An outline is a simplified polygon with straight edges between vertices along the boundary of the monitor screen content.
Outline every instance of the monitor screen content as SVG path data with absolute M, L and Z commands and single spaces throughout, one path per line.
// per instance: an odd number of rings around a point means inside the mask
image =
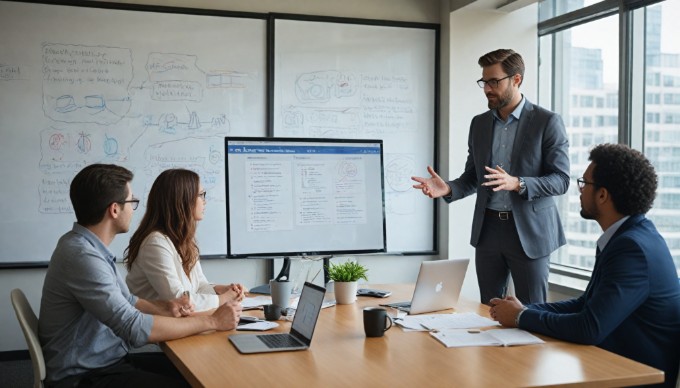
M 386 252 L 386 236 L 384 198 L 382 140 L 266 138 L 226 137 L 225 142 L 227 217 L 227 257 L 272 257 L 305 256 L 335 254 Z

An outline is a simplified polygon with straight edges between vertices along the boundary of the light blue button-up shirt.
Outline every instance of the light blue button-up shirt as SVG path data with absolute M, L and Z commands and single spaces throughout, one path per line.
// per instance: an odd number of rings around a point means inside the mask
M 597 241 L 597 247 L 599 248 L 600 252 L 603 251 L 606 246 L 616 232 L 620 227 L 630 216 L 625 216 L 613 224 L 601 235 Z
M 97 368 L 109 366 L 123 358 L 131 346 L 139 347 L 147 343 L 153 323 L 153 317 L 142 313 L 134 307 L 138 299 L 130 293 L 124 281 L 116 269 L 115 257 L 96 235 L 86 228 L 75 223 L 72 230 L 61 237 L 51 259 L 44 281 L 39 320 L 39 336 L 47 368 L 47 382 L 53 382 Z

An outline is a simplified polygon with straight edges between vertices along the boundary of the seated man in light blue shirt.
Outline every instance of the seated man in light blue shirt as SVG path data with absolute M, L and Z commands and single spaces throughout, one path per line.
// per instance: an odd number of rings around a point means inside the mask
M 581 216 L 598 222 L 604 232 L 597 242 L 596 260 L 590 281 L 583 295 L 579 298 L 551 303 L 522 305 L 516 298 L 491 299 L 490 316 L 505 326 L 520 328 L 572 342 L 594 345 L 664 371 L 665 377 L 664 387 L 675 387 L 680 359 L 680 288 L 674 263 L 666 242 L 645 214 L 652 207 L 657 187 L 657 176 L 651 163 L 639 152 L 619 144 L 601 144 L 590 151 L 591 163 L 578 181 L 581 192 Z
M 210 316 L 192 316 L 193 307 L 185 297 L 170 301 L 150 301 L 138 298 L 131 294 L 116 268 L 114 255 L 107 249 L 117 234 L 128 232 L 133 211 L 140 202 L 132 196 L 130 183 L 134 175 L 125 168 L 113 165 L 94 164 L 86 167 L 76 175 L 71 184 L 70 195 L 77 221 L 72 230 L 61 237 L 53 253 L 44 282 L 39 320 L 39 335 L 47 368 L 46 385 L 59 387 L 72 386 L 188 386 L 163 353 L 137 355 L 128 353 L 129 349 L 149 343 L 179 338 L 210 330 L 230 330 L 236 327 L 241 311 L 240 303 L 225 303 Z

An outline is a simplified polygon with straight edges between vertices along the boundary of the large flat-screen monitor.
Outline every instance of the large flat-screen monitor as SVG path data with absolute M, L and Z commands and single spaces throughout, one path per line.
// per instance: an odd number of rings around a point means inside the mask
M 285 257 L 386 252 L 386 233 L 383 174 L 383 145 L 381 140 L 294 138 L 226 137 L 225 141 L 227 233 L 227 256 L 231 258 L 248 257 Z

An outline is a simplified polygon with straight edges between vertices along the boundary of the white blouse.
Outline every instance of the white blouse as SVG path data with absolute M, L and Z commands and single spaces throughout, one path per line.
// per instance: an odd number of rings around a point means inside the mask
M 160 232 L 151 232 L 142 243 L 137 257 L 127 275 L 126 280 L 127 286 L 134 295 L 149 300 L 168 300 L 180 297 L 184 291 L 191 291 L 191 301 L 195 307 L 195 311 L 202 311 L 217 308 L 219 304 L 219 298 L 214 290 L 213 285 L 209 283 L 204 275 L 199 260 L 191 271 L 189 277 L 185 274 L 179 254 L 169 238 Z

